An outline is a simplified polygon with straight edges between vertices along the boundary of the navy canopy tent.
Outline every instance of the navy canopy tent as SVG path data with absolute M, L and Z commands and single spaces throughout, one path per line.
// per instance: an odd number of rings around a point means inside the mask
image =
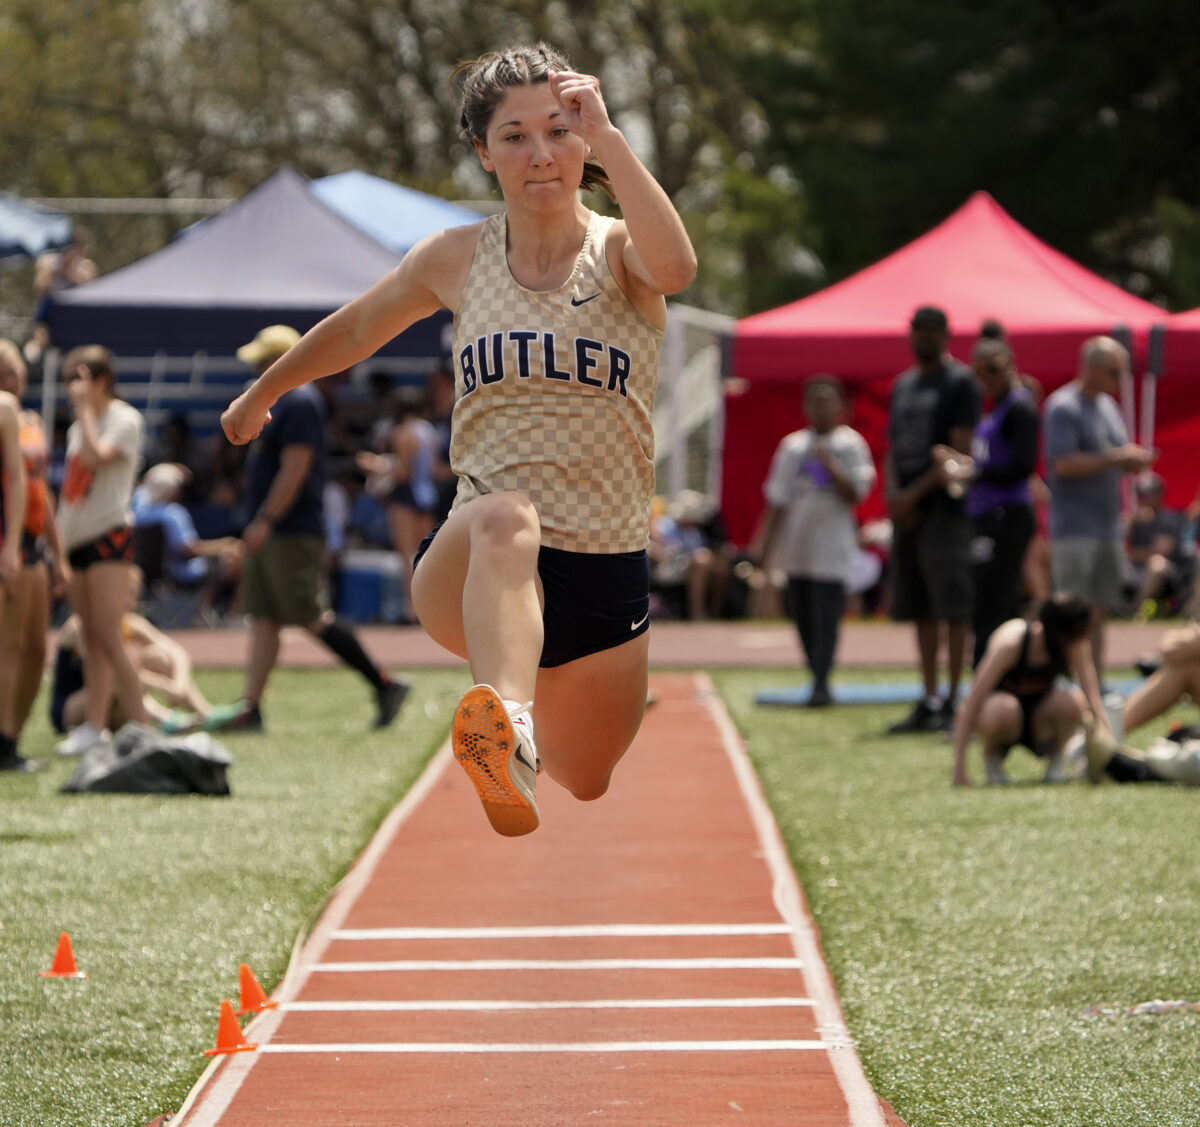
M 34 258 L 48 250 L 69 246 L 73 237 L 73 225 L 69 216 L 53 209 L 31 203 L 9 193 L 0 191 L 0 259 L 13 258 Z
M 318 199 L 305 176 L 286 166 L 230 207 L 192 230 L 190 234 L 120 270 L 55 296 L 48 317 L 54 342 L 62 348 L 98 341 L 122 356 L 153 353 L 188 354 L 202 350 L 212 355 L 231 355 L 267 324 L 287 323 L 302 331 L 377 282 L 398 264 L 400 254 L 381 245 Z M 449 317 L 444 314 L 422 320 L 379 351 L 384 355 L 438 357 L 442 351 L 442 330 Z

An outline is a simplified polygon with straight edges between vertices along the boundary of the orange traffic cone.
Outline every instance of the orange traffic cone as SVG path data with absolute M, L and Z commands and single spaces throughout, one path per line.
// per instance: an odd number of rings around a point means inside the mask
M 279 1002 L 269 1000 L 248 964 L 242 963 L 239 967 L 240 993 L 240 1009 L 236 1012 L 239 1017 L 251 1013 L 258 1013 L 264 1010 L 276 1008 Z
M 225 1000 L 221 1002 L 217 1040 L 217 1044 L 213 1049 L 205 1050 L 205 1055 L 210 1057 L 230 1053 L 256 1050 L 259 1045 L 247 1043 L 230 1001 Z
M 71 940 L 68 932 L 63 931 L 60 935 L 53 960 L 51 969 L 39 972 L 42 977 L 55 978 L 73 978 L 82 979 L 88 977 L 87 973 L 78 970 L 73 952 Z

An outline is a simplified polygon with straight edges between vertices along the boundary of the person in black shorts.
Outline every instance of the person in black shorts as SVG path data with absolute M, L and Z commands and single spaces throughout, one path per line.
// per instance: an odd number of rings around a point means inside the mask
M 461 86 L 461 137 L 501 189 L 506 210 L 474 224 L 443 230 L 419 242 L 387 278 L 321 323 L 230 406 L 221 421 L 230 440 L 244 443 L 268 425 L 270 407 L 289 389 L 358 363 L 417 320 L 444 308 L 453 311 L 456 384 L 451 456 L 458 483 L 453 509 L 421 556 L 413 576 L 413 605 L 425 630 L 444 647 L 468 659 L 474 680 L 456 708 L 450 741 L 496 832 L 512 837 L 537 828 L 536 775 L 540 760 L 548 776 L 582 801 L 600 798 L 639 728 L 646 706 L 649 610 L 648 525 L 654 489 L 653 401 L 666 315 L 665 295 L 688 287 L 697 263 L 685 226 L 669 199 L 608 115 L 598 78 L 576 72 L 557 50 L 540 42 L 489 53 L 455 71 Z M 603 189 L 620 202 L 620 220 L 588 209 L 579 190 Z
M 67 456 L 58 512 L 60 536 L 71 570 L 69 596 L 73 610 L 78 614 L 89 659 L 85 670 L 86 719 L 55 747 L 60 756 L 81 756 L 112 737 L 106 726 L 113 695 L 120 699 L 123 715 L 131 722 L 146 722 L 140 681 L 121 640 L 120 620 L 129 587 L 134 551 L 130 502 L 139 466 L 145 423 L 139 411 L 116 395 L 114 358 L 107 348 L 89 344 L 71 351 L 63 360 L 63 381 L 76 416 L 67 433 Z
M 1004 758 L 1018 742 L 1047 762 L 1045 782 L 1067 781 L 1069 773 L 1064 750 L 1071 737 L 1082 729 L 1085 719 L 1107 730 L 1108 720 L 1100 697 L 1100 684 L 1090 645 L 1091 606 L 1087 601 L 1067 593 L 1059 593 L 1042 603 L 1035 620 L 1010 619 L 994 631 L 969 693 L 957 717 L 954 732 L 954 785 L 971 785 L 965 758 L 972 736 L 979 736 L 986 778 L 991 784 L 1005 784 Z M 1058 678 L 1073 674 L 1080 689 L 1057 687 Z
M 892 617 L 914 623 L 924 692 L 908 716 L 888 728 L 893 733 L 948 730 L 952 724 L 973 606 L 970 554 L 971 523 L 964 506 L 964 486 L 956 477 L 969 467 L 972 435 L 980 416 L 981 394 L 973 372 L 946 352 L 950 329 L 944 310 L 923 305 L 912 316 L 910 343 L 917 364 L 900 376 L 891 396 L 888 429 L 889 448 L 885 464 L 885 494 L 893 524 Z M 943 626 L 947 643 L 948 696 L 940 696 L 938 660 Z

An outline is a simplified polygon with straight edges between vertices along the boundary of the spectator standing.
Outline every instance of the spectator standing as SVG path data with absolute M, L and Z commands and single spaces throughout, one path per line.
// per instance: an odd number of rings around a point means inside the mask
M 48 251 L 39 256 L 36 262 L 34 280 L 35 308 L 34 318 L 41 323 L 45 323 L 52 297 L 57 293 L 93 280 L 97 274 L 96 265 L 88 256 L 89 233 L 82 228 L 76 226 L 72 244 L 61 251 Z
M 1174 598 L 1186 603 L 1190 595 L 1194 578 L 1195 548 L 1194 527 L 1188 544 L 1188 519 L 1184 512 L 1164 506 L 1164 481 L 1159 475 L 1149 472 L 1141 475 L 1136 482 L 1137 505 L 1128 529 L 1126 548 L 1126 588 L 1133 590 L 1127 610 L 1133 617 L 1144 613 L 1152 618 L 1160 600 Z
M 43 322 L 37 321 L 32 324 L 28 335 L 21 348 L 22 357 L 26 367 L 26 381 L 40 385 L 43 377 L 46 356 L 50 346 L 49 327 Z
M 952 726 L 973 604 L 970 559 L 971 522 L 965 511 L 962 484 L 956 478 L 968 465 L 972 436 L 980 416 L 980 391 L 972 370 L 945 352 L 950 330 L 945 312 L 931 305 L 917 308 L 910 323 L 910 344 L 917 365 L 901 374 L 891 396 L 885 493 L 894 526 L 892 612 L 895 620 L 914 622 L 924 691 L 909 715 L 891 726 L 892 733 L 947 730 Z M 947 640 L 949 692 L 945 699 L 940 698 L 938 661 L 943 626 Z
M 20 534 L 20 570 L 0 613 L 0 770 L 32 771 L 45 765 L 43 761 L 25 759 L 18 751 L 21 734 L 41 684 L 46 662 L 46 637 L 50 611 L 51 571 L 46 562 L 46 548 L 50 548 L 54 587 L 61 593 L 66 591 L 68 571 L 47 482 L 49 450 L 39 415 L 19 409 L 27 385 L 24 355 L 12 342 L 0 339 L 0 392 L 11 394 L 18 403 L 18 442 L 25 480 L 24 524 Z M 7 534 L 0 525 L 0 535 Z
M 231 705 L 213 709 L 205 726 L 212 730 L 262 730 L 261 700 L 278 655 L 282 626 L 300 625 L 369 683 L 375 695 L 377 727 L 392 723 L 409 688 L 379 669 L 364 650 L 350 624 L 336 617 L 327 602 L 324 496 L 326 476 L 325 401 L 318 388 L 306 384 L 281 396 L 271 409 L 273 423 L 252 446 L 246 464 L 244 499 L 250 518 L 242 533 L 244 556 L 240 590 L 242 607 L 251 620 L 251 641 L 243 698 Z M 300 339 L 298 332 L 287 325 L 267 326 L 237 356 L 260 375 Z
M 796 625 L 802 650 L 813 678 L 808 706 L 824 707 L 832 703 L 828 680 L 834 662 L 847 596 L 847 582 L 857 544 L 856 507 L 873 488 L 877 473 L 865 438 L 844 423 L 845 391 L 839 379 L 819 375 L 805 384 L 804 399 L 808 427 L 785 436 L 778 445 L 763 489 L 768 506 L 760 535 L 751 555 L 768 568 L 776 561 L 787 576 L 787 608 Z
M 973 477 L 967 497 L 967 510 L 973 523 L 972 555 L 974 598 L 974 667 L 979 668 L 991 634 L 1001 623 L 1020 617 L 1024 593 L 1023 563 L 1035 530 L 1034 498 L 1030 480 L 1036 469 L 1040 429 L 1040 418 L 1031 392 L 1022 384 L 1007 343 L 985 337 L 976 347 L 973 358 L 975 373 L 992 407 L 981 420 L 972 439 Z
M 1087 340 L 1081 348 L 1078 376 L 1048 397 L 1044 416 L 1047 480 L 1050 492 L 1050 529 L 1054 591 L 1071 592 L 1092 603 L 1092 646 L 1097 668 L 1103 678 L 1105 650 L 1105 625 L 1109 612 L 1120 607 L 1122 554 L 1121 487 L 1123 476 L 1148 470 L 1155 455 L 1130 441 L 1115 397 L 1130 363 L 1127 351 L 1116 339 L 1100 335 Z
M 9 650 L 9 642 L 14 628 L 22 571 L 22 539 L 26 501 L 25 473 L 20 448 L 19 400 L 10 391 L 0 391 L 0 626 L 5 650 Z M 23 771 L 36 770 L 40 765 L 19 755 L 11 724 L 6 722 L 0 734 L 0 770 Z M 17 668 L 11 651 L 2 653 L 3 667 L 0 671 L 0 705 L 7 714 L 15 685 Z
M 63 376 L 76 418 L 67 432 L 66 461 L 60 508 L 60 533 L 72 572 L 69 590 L 70 603 L 79 617 L 83 641 L 89 655 L 85 679 L 85 720 L 56 748 L 59 755 L 77 756 L 109 738 L 106 723 L 114 691 L 127 720 L 145 722 L 140 682 L 121 640 L 121 618 L 127 598 L 134 551 L 130 502 L 138 469 L 145 426 L 140 412 L 116 396 L 114 359 L 108 349 L 93 344 L 70 351 L 63 361 Z

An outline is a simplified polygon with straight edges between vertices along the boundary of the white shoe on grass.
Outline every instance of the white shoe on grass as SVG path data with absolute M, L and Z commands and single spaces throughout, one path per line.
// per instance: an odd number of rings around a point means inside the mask
M 80 757 L 96 746 L 108 743 L 111 739 L 111 735 L 107 729 L 102 731 L 97 729 L 88 722 L 84 722 L 72 730 L 67 737 L 56 744 L 56 755 L 63 757 Z
M 984 753 L 983 760 L 986 782 L 990 785 L 1006 785 L 1011 781 L 1004 768 L 1004 756 L 992 753 Z

